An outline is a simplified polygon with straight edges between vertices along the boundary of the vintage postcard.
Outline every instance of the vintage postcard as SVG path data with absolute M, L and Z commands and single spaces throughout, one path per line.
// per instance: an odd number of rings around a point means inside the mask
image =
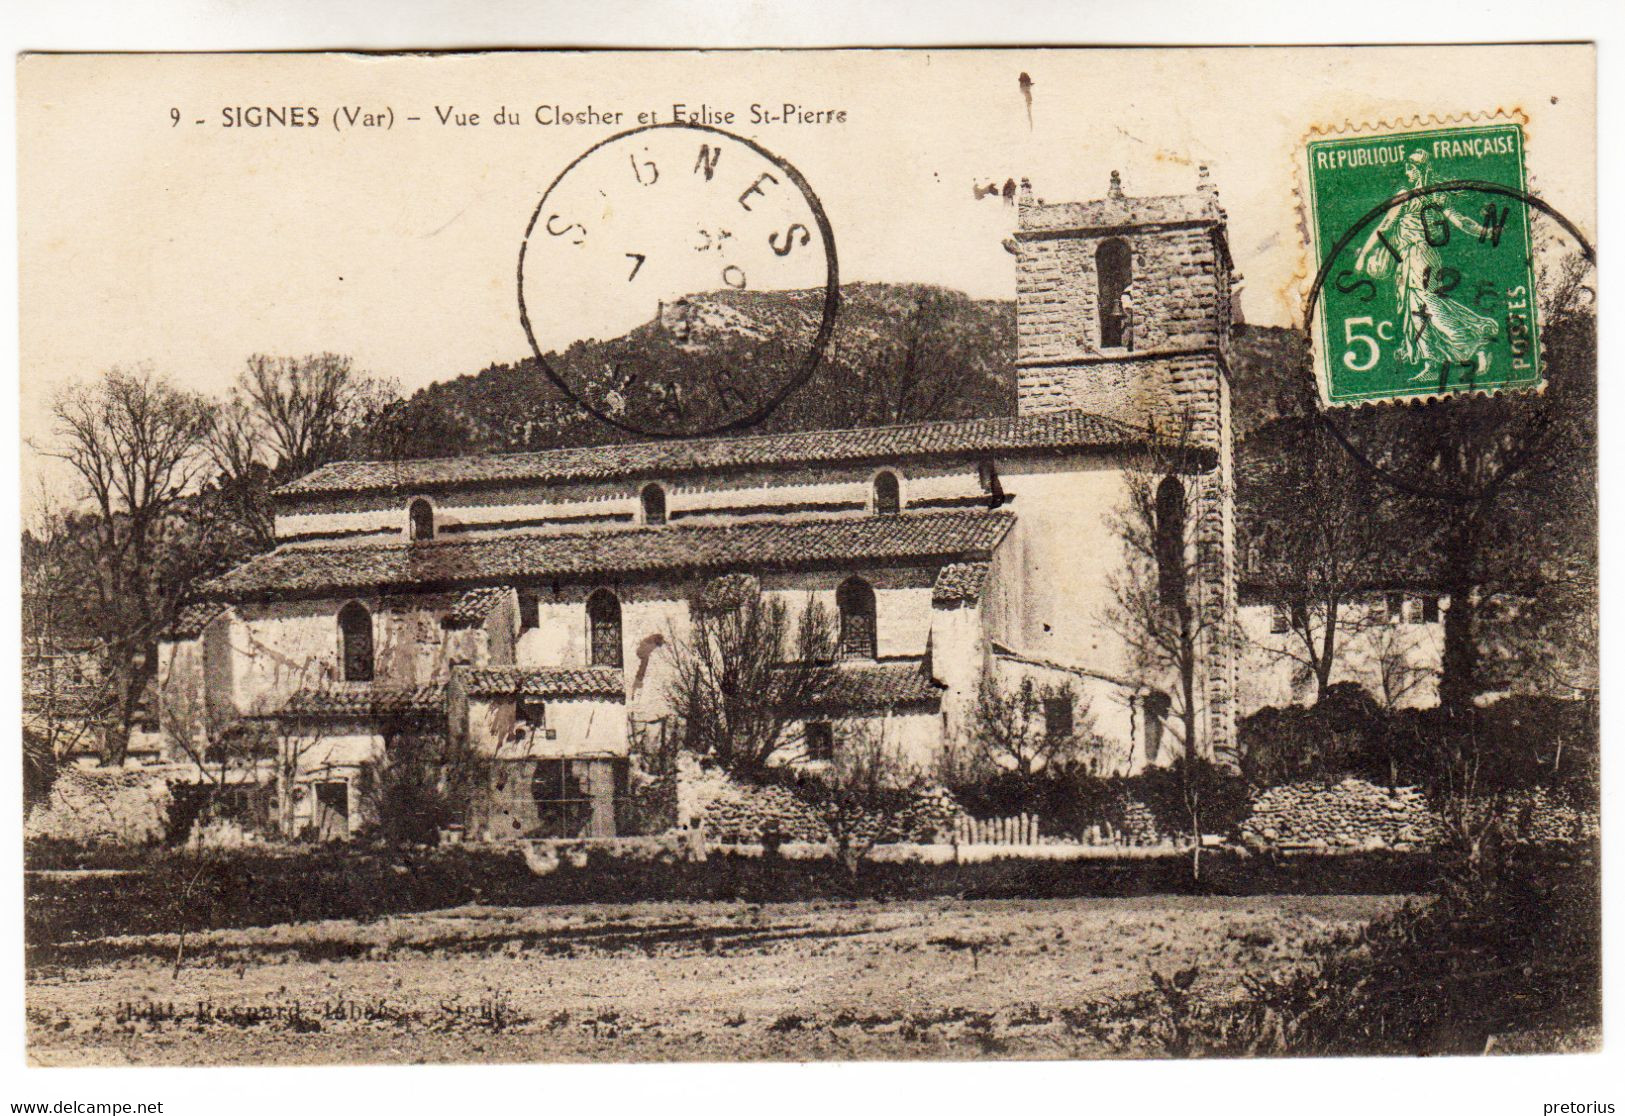
M 1601 1047 L 1595 51 L 1589 44 L 1507 46 L 364 54 L 25 54 L 18 61 L 22 484 L 22 710 L 27 1058 L 36 1065 L 1287 1057 L 1582 1052 Z

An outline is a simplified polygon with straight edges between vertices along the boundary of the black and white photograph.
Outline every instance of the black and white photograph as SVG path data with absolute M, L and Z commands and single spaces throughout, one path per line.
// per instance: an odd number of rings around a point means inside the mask
M 1603 1048 L 1599 562 L 1597 47 L 1574 42 L 1520 45 L 28 54 L 16 58 L 20 369 L 22 1060 L 32 1067 L 1173 1060 L 1595 1054 Z

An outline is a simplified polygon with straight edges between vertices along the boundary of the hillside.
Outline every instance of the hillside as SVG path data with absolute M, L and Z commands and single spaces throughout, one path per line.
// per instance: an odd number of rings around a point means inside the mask
M 934 286 L 867 283 L 847 285 L 832 341 L 815 375 L 756 429 L 763 432 L 876 425 L 900 422 L 1014 414 L 1014 306 L 1007 300 L 978 300 Z M 691 400 L 702 397 L 718 366 L 749 367 L 748 357 L 760 362 L 753 379 L 736 380 L 741 390 L 767 390 L 791 374 L 801 346 L 774 345 L 774 339 L 811 333 L 818 304 L 812 291 L 781 295 L 728 291 L 683 301 L 621 339 L 577 345 L 548 357 L 555 368 L 568 368 L 598 406 L 625 380 Z M 638 437 L 597 420 L 563 394 L 530 358 L 437 382 L 396 405 L 363 439 L 354 456 L 375 458 L 448 456 L 634 440 Z M 1236 430 L 1241 439 L 1277 417 L 1301 413 L 1308 373 L 1305 341 L 1295 330 L 1239 325 L 1233 337 Z M 657 397 L 625 399 L 629 417 L 650 419 Z M 689 425 L 704 426 L 703 414 Z
M 834 333 L 818 370 L 755 430 L 769 432 L 1010 414 L 1014 412 L 1014 309 L 1009 301 L 974 300 L 960 293 L 926 285 L 856 284 L 846 286 Z M 760 399 L 792 376 L 805 346 L 782 341 L 810 334 L 818 307 L 815 293 L 726 292 L 695 297 L 666 308 L 659 318 L 613 341 L 580 343 L 548 357 L 601 408 L 612 411 L 611 393 L 633 383 L 619 402 L 623 416 L 641 426 L 663 426 L 654 412 L 664 399 L 679 398 L 693 409 L 684 425 L 701 428 L 707 425 L 704 400 L 717 396 L 717 369 L 734 369 L 730 390 Z M 357 457 L 427 457 L 625 441 L 637 438 L 591 417 L 556 387 L 531 358 L 438 382 L 396 405 L 362 440 Z

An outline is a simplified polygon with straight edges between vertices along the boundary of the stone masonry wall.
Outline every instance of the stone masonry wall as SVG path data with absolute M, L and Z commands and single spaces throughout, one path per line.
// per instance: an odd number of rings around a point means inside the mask
M 1422 792 L 1416 788 L 1398 788 L 1391 794 L 1386 788 L 1354 777 L 1333 785 L 1309 780 L 1268 788 L 1254 800 L 1251 814 L 1238 828 L 1237 837 L 1247 846 L 1288 850 L 1299 848 L 1351 849 L 1370 848 L 1417 848 L 1431 843 L 1437 835 L 1437 822 Z

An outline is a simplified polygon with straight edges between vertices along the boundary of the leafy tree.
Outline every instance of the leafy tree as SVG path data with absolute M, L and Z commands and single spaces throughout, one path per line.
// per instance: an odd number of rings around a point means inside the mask
M 1448 594 L 1440 686 L 1441 704 L 1455 716 L 1464 718 L 1500 663 L 1485 661 L 1486 645 L 1507 636 L 1513 662 L 1562 665 L 1555 671 L 1585 686 L 1591 685 L 1594 641 L 1596 542 L 1596 329 L 1590 263 L 1572 255 L 1542 274 L 1540 315 L 1546 391 L 1456 398 L 1446 406 L 1419 408 L 1371 408 L 1337 421 L 1344 436 L 1406 510 L 1405 532 L 1434 571 L 1433 579 Z M 1499 623 L 1507 616 L 1533 620 L 1522 633 Z M 1555 614 L 1542 600 L 1563 600 Z
M 385 754 L 378 760 L 363 766 L 356 785 L 366 814 L 384 840 L 394 844 L 432 845 L 437 842 L 441 828 L 467 823 L 476 797 L 489 789 L 494 771 L 493 759 L 481 754 L 472 744 L 410 722 L 385 727 Z

